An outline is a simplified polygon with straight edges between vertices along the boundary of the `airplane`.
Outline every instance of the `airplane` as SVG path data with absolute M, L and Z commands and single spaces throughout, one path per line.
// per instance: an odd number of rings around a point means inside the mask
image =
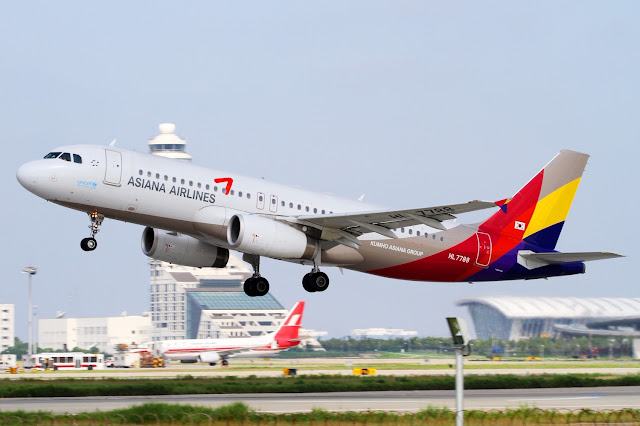
M 250 296 L 263 296 L 269 292 L 269 281 L 260 274 L 260 259 L 264 256 L 313 267 L 302 279 L 303 288 L 309 292 L 323 292 L 329 287 L 329 278 L 319 267 L 333 266 L 396 279 L 439 282 L 472 282 L 543 278 L 584 273 L 586 261 L 622 257 L 610 252 L 557 252 L 555 247 L 590 155 L 564 149 L 511 198 L 493 202 L 474 200 L 467 203 L 398 210 L 386 209 L 363 202 L 269 182 L 162 157 L 108 146 L 72 145 L 56 148 L 39 160 L 28 162 L 18 169 L 17 178 L 21 185 L 39 197 L 68 208 L 86 212 L 90 219 L 90 236 L 81 240 L 82 250 L 93 251 L 97 246 L 96 235 L 105 217 L 144 225 L 141 244 L 143 253 L 154 259 L 187 266 L 221 268 L 227 264 L 230 250 L 238 251 L 253 268 L 254 274 L 244 282 L 244 292 Z M 454 224 L 457 214 L 497 207 L 487 220 L 471 224 Z
M 300 343 L 299 331 L 305 305 L 304 301 L 297 302 L 276 331 L 262 336 L 241 338 L 168 340 L 150 343 L 154 357 L 160 357 L 170 360 L 179 360 L 183 362 L 199 362 L 208 363 L 213 366 L 219 361 L 224 366 L 228 366 L 228 357 L 250 357 L 255 356 L 262 357 L 275 354 L 296 346 Z

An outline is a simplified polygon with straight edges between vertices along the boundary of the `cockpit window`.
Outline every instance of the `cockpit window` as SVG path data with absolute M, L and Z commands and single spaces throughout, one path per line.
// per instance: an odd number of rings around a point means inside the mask
M 82 159 L 80 155 L 74 154 L 73 155 L 73 159 L 74 163 L 82 164 Z
M 59 159 L 71 162 L 71 154 L 69 153 L 64 153 L 60 155 Z
M 62 153 L 60 152 L 50 152 L 43 158 L 46 159 L 56 158 Z

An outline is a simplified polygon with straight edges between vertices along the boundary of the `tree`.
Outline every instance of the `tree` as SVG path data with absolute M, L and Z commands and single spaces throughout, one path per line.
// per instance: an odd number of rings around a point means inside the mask
M 15 337 L 14 342 L 14 346 L 11 346 L 1 353 L 4 354 L 12 354 L 16 355 L 16 356 L 19 360 L 23 355 L 28 353 L 28 344 L 27 342 L 23 342 L 17 337 Z

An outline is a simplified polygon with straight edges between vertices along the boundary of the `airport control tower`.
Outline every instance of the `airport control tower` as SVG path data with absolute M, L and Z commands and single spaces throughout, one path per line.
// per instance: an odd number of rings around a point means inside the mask
M 191 161 L 192 157 L 186 153 L 186 141 L 175 134 L 175 125 L 171 123 L 161 123 L 159 127 L 160 134 L 159 134 L 148 142 L 150 153 L 163 156 L 170 158 L 187 161 Z

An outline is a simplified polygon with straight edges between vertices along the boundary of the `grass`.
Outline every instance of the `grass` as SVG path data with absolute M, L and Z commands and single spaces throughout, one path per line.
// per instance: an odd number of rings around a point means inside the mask
M 99 379 L 53 378 L 46 380 L 29 379 L 9 380 L 0 380 L 0 398 L 29 397 L 123 396 L 148 395 L 224 394 L 235 393 L 287 393 L 416 390 L 451 390 L 455 388 L 455 379 L 454 375 L 386 376 L 303 375 L 292 377 L 258 377 L 254 376 L 242 377 L 196 377 L 187 375 L 169 379 L 137 379 L 108 377 Z M 468 375 L 465 379 L 465 389 L 499 389 L 613 386 L 640 386 L 640 374 L 619 376 L 591 374 L 550 374 L 524 375 L 504 374 L 502 375 Z
M 214 409 L 190 405 L 151 403 L 134 406 L 129 408 L 102 412 L 100 411 L 62 415 L 44 411 L 34 412 L 17 411 L 0 413 L 1 424 L 95 424 L 184 424 L 245 425 L 249 424 L 284 425 L 302 424 L 309 425 L 385 425 L 389 424 L 402 425 L 427 424 L 432 425 L 455 425 L 455 413 L 447 408 L 428 407 L 417 412 L 385 412 L 381 411 L 351 412 L 332 412 L 315 408 L 309 413 L 288 413 L 280 414 L 260 413 L 251 409 L 244 403 L 237 402 Z M 640 410 L 595 411 L 586 409 L 569 412 L 565 411 L 543 410 L 533 407 L 522 406 L 516 409 L 483 411 L 475 410 L 465 412 L 465 425 L 498 425 L 549 424 L 622 423 L 631 424 L 640 420 Z

